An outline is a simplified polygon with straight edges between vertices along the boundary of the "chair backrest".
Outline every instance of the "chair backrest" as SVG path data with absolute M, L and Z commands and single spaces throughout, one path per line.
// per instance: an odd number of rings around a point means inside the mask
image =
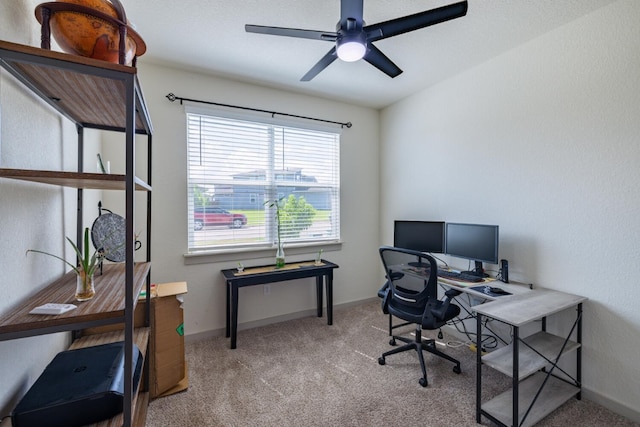
M 424 253 L 408 249 L 384 246 L 379 249 L 382 262 L 384 266 L 386 275 L 390 285 L 390 290 L 401 300 L 406 299 L 408 304 L 412 304 L 416 303 L 424 305 L 423 301 L 429 298 L 437 298 L 437 263 L 433 257 Z
M 420 324 L 422 328 L 435 329 L 440 327 L 459 314 L 460 310 L 458 306 L 450 303 L 453 295 L 445 294 L 446 298 L 442 301 L 437 298 L 437 263 L 432 256 L 419 252 L 407 249 L 383 246 L 379 249 L 382 261 L 385 268 L 389 288 L 383 299 L 383 311 L 410 322 Z

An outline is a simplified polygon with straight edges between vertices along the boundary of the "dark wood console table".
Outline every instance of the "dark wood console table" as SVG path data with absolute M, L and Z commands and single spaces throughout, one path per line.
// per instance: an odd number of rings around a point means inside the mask
M 245 268 L 242 272 L 235 269 L 220 270 L 226 279 L 226 337 L 231 337 L 231 349 L 236 349 L 238 313 L 238 292 L 240 287 L 251 286 L 311 277 L 316 277 L 317 313 L 318 318 L 323 316 L 323 291 L 322 284 L 324 279 L 327 296 L 327 313 L 328 325 L 332 325 L 333 297 L 333 270 L 339 266 L 329 261 L 323 260 L 317 264 L 313 261 L 290 263 L 281 268 L 277 268 L 273 265 Z

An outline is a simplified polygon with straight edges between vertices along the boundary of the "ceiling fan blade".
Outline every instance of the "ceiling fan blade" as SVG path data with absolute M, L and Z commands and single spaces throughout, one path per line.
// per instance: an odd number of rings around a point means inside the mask
M 373 44 L 369 43 L 367 47 L 367 51 L 363 59 L 389 76 L 393 78 L 397 76 L 403 72 L 400 68 L 387 57 L 379 50 Z
M 333 62 L 337 59 L 337 55 L 335 46 L 312 67 L 301 79 L 301 81 L 310 81 L 318 74 Z
M 319 40 L 330 41 L 335 41 L 338 36 L 336 32 L 327 32 L 311 30 L 277 27 L 245 24 L 245 32 L 255 33 L 302 38 Z
M 457 3 L 403 17 L 379 23 L 366 26 L 364 30 L 367 34 L 367 41 L 374 41 L 398 35 L 443 22 L 467 15 L 468 1 L 463 1 Z
M 341 0 L 340 26 L 343 30 L 347 28 L 347 23 L 349 18 L 354 19 L 358 23 L 360 28 L 363 26 L 363 0 Z

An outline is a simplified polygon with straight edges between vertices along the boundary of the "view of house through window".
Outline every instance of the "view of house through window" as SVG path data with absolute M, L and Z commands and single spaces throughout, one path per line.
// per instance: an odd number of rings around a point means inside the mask
M 189 251 L 249 247 L 262 248 L 275 246 L 277 241 L 276 200 L 280 210 L 280 238 L 286 244 L 340 240 L 339 219 L 339 131 L 323 131 L 207 115 L 188 111 L 187 116 L 188 162 L 188 205 Z

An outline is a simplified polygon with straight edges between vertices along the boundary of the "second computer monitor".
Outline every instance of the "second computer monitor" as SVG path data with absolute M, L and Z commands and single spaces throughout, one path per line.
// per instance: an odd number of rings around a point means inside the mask
M 402 248 L 414 250 L 427 253 L 444 253 L 444 247 L 445 223 L 442 221 L 419 221 L 397 220 L 394 223 L 394 246 Z
M 499 238 L 498 233 L 499 229 L 497 225 L 464 224 L 460 223 L 447 223 L 445 237 L 446 241 L 445 248 L 445 253 L 450 256 L 472 260 L 478 263 L 485 262 L 493 264 L 498 264 L 498 246 Z

